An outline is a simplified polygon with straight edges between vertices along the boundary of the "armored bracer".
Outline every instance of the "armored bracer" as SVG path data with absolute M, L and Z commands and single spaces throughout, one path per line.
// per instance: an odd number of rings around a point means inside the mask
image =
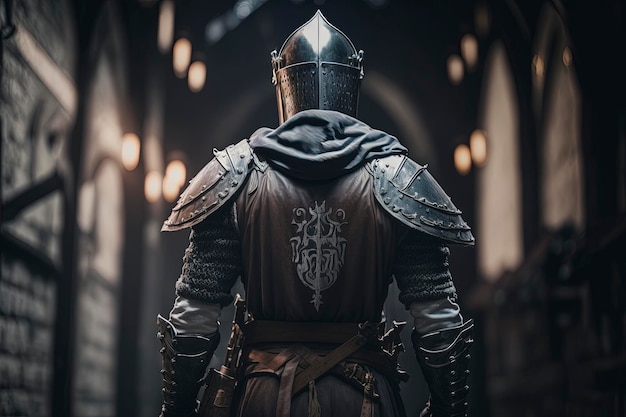
M 374 193 L 377 200 L 384 209 L 401 222 L 413 229 L 418 230 L 452 243 L 467 245 L 474 245 L 474 239 L 470 228 L 461 217 L 461 211 L 455 207 L 450 198 L 427 170 L 427 165 L 422 166 L 403 155 L 395 155 L 370 161 L 367 166 L 374 179 Z
M 163 224 L 161 231 L 176 231 L 191 227 L 201 222 L 229 201 L 245 183 L 253 165 L 253 153 L 246 139 L 232 145 L 221 151 L 214 149 L 214 158 L 191 180 L 189 185 L 181 195 L 167 220 Z
M 472 344 L 473 321 L 469 320 L 460 326 L 430 333 L 421 336 L 414 330 L 412 336 L 412 340 L 417 358 L 429 387 L 430 391 L 430 400 L 420 417 L 467 417 L 469 384 L 468 386 L 469 366 L 471 355 L 469 351 Z
M 206 369 L 220 340 L 219 332 L 209 335 L 179 334 L 174 327 L 171 322 L 159 315 L 157 321 L 159 331 L 157 336 L 161 342 L 163 395 L 163 402 L 160 417 L 195 417 L 197 402 L 196 397 L 204 379 Z

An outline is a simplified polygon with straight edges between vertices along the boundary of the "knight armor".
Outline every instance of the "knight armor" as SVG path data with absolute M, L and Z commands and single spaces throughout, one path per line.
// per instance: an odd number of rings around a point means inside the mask
M 311 19 L 292 33 L 283 44 L 279 52 L 272 51 L 273 82 L 276 88 L 280 124 L 298 112 L 309 109 L 335 110 L 356 117 L 358 103 L 360 82 L 363 77 L 363 50 L 357 51 L 349 38 L 326 19 L 321 12 L 317 12 Z
M 355 402 L 361 402 L 361 415 L 404 415 L 397 385 L 402 378 L 372 334 L 372 323 L 379 324 L 390 283 L 395 279 L 400 290 L 400 299 L 415 319 L 413 343 L 431 391 L 431 401 L 424 415 L 436 417 L 463 415 L 466 411 L 466 381 L 472 325 L 460 316 L 454 285 L 448 267 L 449 244 L 474 245 L 474 238 L 462 214 L 428 170 L 408 157 L 408 151 L 397 139 L 356 119 L 363 53 L 319 12 L 287 38 L 279 52 L 272 52 L 273 80 L 276 86 L 280 123 L 276 129 L 260 128 L 248 138 L 214 153 L 214 158 L 192 179 L 163 225 L 162 231 L 192 229 L 181 275 L 176 285 L 178 298 L 211 305 L 213 309 L 176 303 L 169 322 L 161 318 L 161 339 L 194 341 L 188 352 L 165 345 L 166 358 L 184 357 L 196 373 L 196 363 L 205 364 L 213 350 L 218 309 L 232 302 L 231 288 L 239 276 L 246 289 L 246 309 L 253 322 L 243 329 L 242 369 L 246 383 L 239 393 L 238 416 L 256 415 L 258 404 L 278 396 L 275 404 L 264 404 L 266 415 L 289 416 L 294 402 L 293 414 L 306 415 L 302 391 L 308 389 L 308 416 L 317 416 L 329 397 L 339 398 L 348 415 Z M 188 404 L 179 409 L 180 382 L 164 378 L 166 409 L 189 411 Z M 188 337 L 175 331 L 178 325 L 193 329 Z M 328 374 L 344 380 L 345 386 L 323 376 Z M 197 392 L 197 373 L 188 383 Z M 198 322 L 211 322 L 211 328 L 198 328 Z M 203 311 L 213 319 L 196 316 Z

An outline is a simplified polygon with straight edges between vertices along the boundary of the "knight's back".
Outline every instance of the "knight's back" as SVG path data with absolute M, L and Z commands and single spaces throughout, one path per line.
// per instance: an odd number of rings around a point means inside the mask
M 237 200 L 237 216 L 242 247 L 243 269 L 242 277 L 247 289 L 248 307 L 255 318 L 294 321 L 340 321 L 349 322 L 378 321 L 391 277 L 391 270 L 398 224 L 375 201 L 371 174 L 363 167 L 334 179 L 322 181 L 299 180 L 270 167 L 263 173 L 255 172 L 248 185 Z

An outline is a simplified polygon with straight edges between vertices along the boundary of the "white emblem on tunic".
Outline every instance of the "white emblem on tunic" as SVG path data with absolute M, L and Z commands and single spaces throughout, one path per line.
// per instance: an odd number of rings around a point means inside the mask
M 299 278 L 304 285 L 314 291 L 311 302 L 318 312 L 321 304 L 323 304 L 321 292 L 331 287 L 336 281 L 340 270 L 344 263 L 344 258 L 347 240 L 341 237 L 342 226 L 346 224 L 344 210 L 338 208 L 334 213 L 331 207 L 327 211 L 324 200 L 319 206 L 316 201 L 314 207 L 304 208 L 294 208 L 292 224 L 297 227 L 296 236 L 290 239 L 292 250 L 292 262 L 296 264 L 297 273 Z

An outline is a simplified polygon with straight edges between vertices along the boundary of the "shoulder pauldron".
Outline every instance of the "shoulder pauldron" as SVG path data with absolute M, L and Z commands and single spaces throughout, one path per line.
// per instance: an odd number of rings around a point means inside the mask
M 374 193 L 377 200 L 386 211 L 404 224 L 412 228 L 453 243 L 468 245 L 474 245 L 474 238 L 468 225 L 463 221 L 460 210 L 455 207 L 450 198 L 427 170 L 427 165 L 421 166 L 404 155 L 394 155 L 368 162 L 368 170 L 374 178 Z
M 181 195 L 167 220 L 163 224 L 161 231 L 176 231 L 191 227 L 201 222 L 232 198 L 245 182 L 253 164 L 253 153 L 246 139 L 232 145 L 221 151 L 214 149 L 214 158 L 190 181 L 189 185 Z

